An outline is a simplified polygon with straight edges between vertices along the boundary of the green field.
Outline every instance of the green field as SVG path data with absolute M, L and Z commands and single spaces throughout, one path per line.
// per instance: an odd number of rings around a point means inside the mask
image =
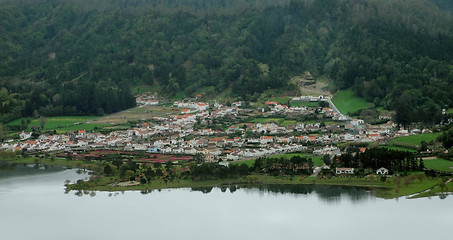
M 246 164 L 247 166 L 252 167 L 254 165 L 255 161 L 255 159 L 250 159 L 252 160 L 239 161 L 231 163 L 231 164 L 236 165 Z
M 286 126 L 295 125 L 297 124 L 297 121 L 293 120 L 285 120 L 279 124 L 282 126 Z
M 353 113 L 361 109 L 371 108 L 371 103 L 370 103 L 359 97 L 355 95 L 353 91 L 350 89 L 346 90 L 342 90 L 335 94 L 335 95 L 332 100 L 332 101 L 341 113 L 346 114 Z
M 453 114 L 453 108 L 451 108 L 447 110 L 446 113 L 449 114 Z
M 248 122 L 253 123 L 263 123 L 261 124 L 270 123 L 275 123 L 281 126 L 284 126 L 295 125 L 299 123 L 301 123 L 294 120 L 287 120 L 284 118 L 255 118 L 251 120 Z M 309 124 L 313 124 L 323 122 L 323 121 L 320 120 L 309 120 L 311 121 L 306 121 L 302 123 Z M 330 125 L 336 124 L 336 122 L 330 121 L 324 121 L 324 124 L 327 126 Z
M 317 102 L 292 102 L 291 101 L 290 106 L 301 107 L 299 106 L 312 107 L 319 107 L 319 103 Z
M 274 158 L 278 158 L 282 157 L 286 158 L 290 158 L 294 156 L 298 156 L 307 158 L 311 158 L 313 162 L 314 166 L 321 166 L 325 163 L 322 160 L 322 156 L 316 156 L 309 153 L 285 153 L 287 154 L 277 155 L 271 156 Z
M 44 127 L 44 131 L 61 130 L 59 131 L 66 130 L 76 130 L 88 128 L 94 129 L 94 127 L 99 126 L 96 124 L 89 124 L 83 123 L 100 117 L 92 116 L 62 116 L 60 117 L 47 117 L 46 122 Z M 40 127 L 39 119 L 33 119 L 28 125 L 27 131 L 31 131 L 31 127 L 34 126 Z M 27 119 L 19 119 L 6 124 L 9 125 L 21 125 L 21 121 Z
M 274 123 L 279 124 L 284 121 L 286 120 L 283 118 L 256 118 L 252 120 L 249 122 L 254 123 Z
M 451 161 L 443 159 L 427 159 L 423 161 L 426 168 L 435 170 L 444 171 L 453 171 L 453 161 Z
M 274 98 L 270 98 L 269 101 L 273 102 L 277 102 L 281 104 L 288 104 L 286 103 L 290 102 L 291 98 L 289 97 L 272 97 Z
M 432 142 L 430 141 L 435 141 L 437 138 L 441 133 L 431 133 L 427 134 L 413 135 L 409 136 L 392 139 L 389 143 L 395 145 L 393 146 L 412 148 L 417 148 L 419 147 L 421 142 L 424 141 L 427 143 Z

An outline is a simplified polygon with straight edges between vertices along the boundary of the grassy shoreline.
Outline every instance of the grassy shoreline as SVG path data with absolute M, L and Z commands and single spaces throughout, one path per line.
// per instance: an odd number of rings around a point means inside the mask
M 370 189 L 376 197 L 386 199 L 392 199 L 406 196 L 410 196 L 411 198 L 436 196 L 441 192 L 453 192 L 453 183 L 447 183 L 444 189 L 440 189 L 439 184 L 439 179 L 431 178 L 425 179 L 421 181 L 417 180 L 411 181 L 410 183 L 398 184 L 394 181 L 387 181 L 383 182 L 373 178 L 336 176 L 328 178 L 327 177 L 299 176 L 275 176 L 252 174 L 245 177 L 230 179 L 221 179 L 196 181 L 189 178 L 185 179 L 178 179 L 167 182 L 160 178 L 153 180 L 149 183 L 132 186 L 119 186 L 116 184 L 125 180 L 118 177 L 110 176 L 93 175 L 90 181 L 75 183 L 71 183 L 66 185 L 69 190 L 106 191 L 146 191 L 166 189 L 183 188 L 213 187 L 236 186 L 288 185 L 322 185 L 339 186 L 362 187 Z M 76 160 L 36 158 L 16 158 L 18 159 L 4 161 L 9 163 L 24 164 L 38 164 L 56 166 L 61 166 L 69 168 L 79 168 L 90 169 L 99 172 L 102 168 L 102 162 L 87 162 Z

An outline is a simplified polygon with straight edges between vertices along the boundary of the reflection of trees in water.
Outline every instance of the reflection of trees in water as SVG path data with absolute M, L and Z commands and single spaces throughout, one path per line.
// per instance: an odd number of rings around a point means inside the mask
M 201 192 L 205 194 L 210 193 L 213 189 L 213 187 L 193 187 L 192 186 L 191 191 L 197 191 Z M 240 188 L 235 185 L 231 185 L 229 186 L 223 186 L 219 188 L 221 191 L 222 192 L 226 192 L 228 189 L 232 194 Z
M 257 191 L 265 193 L 286 194 L 299 194 L 306 195 L 312 193 L 313 189 L 313 186 L 309 185 L 261 185 L 263 186 L 249 187 L 248 186 L 248 191 Z
M 192 186 L 191 191 L 199 191 L 205 194 L 210 193 L 212 191 L 213 187 L 193 187 Z
M 95 197 L 96 195 L 96 191 L 80 190 L 76 190 L 74 194 L 75 195 L 79 197 L 81 197 L 85 195 L 92 197 Z
M 35 175 L 49 173 L 58 172 L 64 170 L 64 168 L 55 166 L 40 165 L 32 164 L 21 164 L 13 163 L 1 162 L 0 160 L 0 178 L 13 177 L 22 176 Z
M 325 200 L 327 202 L 338 202 L 341 198 L 345 198 L 345 197 L 349 199 L 353 202 L 358 202 L 363 201 L 368 199 L 372 196 L 371 193 L 364 188 L 357 187 L 339 186 L 324 186 L 320 185 L 322 186 L 316 186 L 316 192 L 321 200 Z
M 281 195 L 283 194 L 306 195 L 316 193 L 319 198 L 327 202 L 338 202 L 342 198 L 347 198 L 354 202 L 358 202 L 363 201 L 371 197 L 371 193 L 364 188 L 355 187 L 337 186 L 309 185 L 271 185 L 249 186 L 242 186 L 232 185 L 230 186 L 223 186 L 219 188 L 221 192 L 225 192 L 228 190 L 233 193 L 239 189 L 241 189 L 246 192 L 255 193 L 253 192 L 264 193 L 270 194 L 269 193 Z M 206 194 L 211 192 L 213 188 L 211 187 L 198 187 L 190 189 L 193 191 L 199 191 Z

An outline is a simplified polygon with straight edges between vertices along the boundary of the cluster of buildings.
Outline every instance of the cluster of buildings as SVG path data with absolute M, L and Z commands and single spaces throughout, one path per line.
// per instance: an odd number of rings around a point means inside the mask
M 229 107 L 218 103 L 210 104 L 206 102 L 194 101 L 178 101 L 173 104 L 173 108 L 181 108 L 180 114 L 163 117 L 154 117 L 148 122 L 141 123 L 131 129 L 114 131 L 106 134 L 81 130 L 64 134 L 57 134 L 51 135 L 43 134 L 36 138 L 32 138 L 32 133 L 20 133 L 20 140 L 10 140 L 0 146 L 1 149 L 10 151 L 25 150 L 31 152 L 87 151 L 93 149 L 114 149 L 128 151 L 147 151 L 152 153 L 202 155 L 209 161 L 228 160 L 238 160 L 291 152 L 306 151 L 310 147 L 314 154 L 325 155 L 336 155 L 341 154 L 336 145 L 343 142 L 374 142 L 387 141 L 390 137 L 409 135 L 407 131 L 395 131 L 395 125 L 390 122 L 377 126 L 369 125 L 358 119 L 347 121 L 340 121 L 333 118 L 339 113 L 329 107 L 290 107 L 273 102 L 265 102 L 274 111 L 280 111 L 279 114 L 318 114 L 320 118 L 329 120 L 330 124 L 325 124 L 321 121 L 309 123 L 297 123 L 284 126 L 274 122 L 261 123 L 243 122 L 242 119 L 250 118 L 249 113 L 254 110 L 255 117 L 264 115 L 257 110 L 241 109 L 241 102 L 236 102 Z M 209 128 L 213 121 L 232 123 L 225 129 Z M 141 98 L 142 105 L 153 105 L 156 99 Z

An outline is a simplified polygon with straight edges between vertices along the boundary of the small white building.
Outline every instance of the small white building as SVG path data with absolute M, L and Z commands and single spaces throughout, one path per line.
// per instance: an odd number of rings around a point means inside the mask
M 335 173 L 338 174 L 354 174 L 354 168 L 336 168 L 336 169 Z
M 376 173 L 378 175 L 387 175 L 389 172 L 389 170 L 383 167 L 382 167 L 378 169 L 377 168 Z

